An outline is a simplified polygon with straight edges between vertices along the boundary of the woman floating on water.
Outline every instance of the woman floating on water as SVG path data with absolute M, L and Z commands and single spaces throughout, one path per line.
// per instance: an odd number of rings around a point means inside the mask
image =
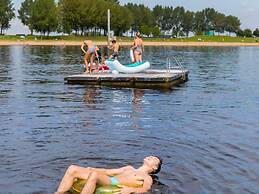
M 81 167 L 72 165 L 67 170 L 61 182 L 56 194 L 62 194 L 66 192 L 70 189 L 73 184 L 74 180 L 78 178 L 87 180 L 87 181 L 80 194 L 93 194 L 95 191 L 97 185 L 106 186 L 117 186 L 118 188 L 115 193 L 116 194 L 144 193 L 151 189 L 153 182 L 151 175 L 156 174 L 161 170 L 162 161 L 159 157 L 153 156 L 148 157 L 144 158 L 142 166 L 136 169 L 131 166 L 126 166 L 121 168 L 115 169 L 89 168 L 91 167 L 85 168 Z

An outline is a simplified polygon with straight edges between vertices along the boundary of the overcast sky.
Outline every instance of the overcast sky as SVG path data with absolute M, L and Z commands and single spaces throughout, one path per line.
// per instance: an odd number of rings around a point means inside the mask
M 182 6 L 186 9 L 193 11 L 201 10 L 208 7 L 214 8 L 218 11 L 227 15 L 232 15 L 236 16 L 240 19 L 242 24 L 240 28 L 249 28 L 253 30 L 256 28 L 259 28 L 259 0 L 120 0 L 121 4 L 129 3 L 140 3 L 152 8 L 156 5 L 171 6 L 175 7 L 178 6 Z M 18 19 L 16 19 L 11 22 L 12 26 L 7 32 L 9 34 L 24 33 L 28 33 L 28 29 L 22 25 Z M 23 0 L 13 0 L 16 10 L 20 7 L 20 5 Z

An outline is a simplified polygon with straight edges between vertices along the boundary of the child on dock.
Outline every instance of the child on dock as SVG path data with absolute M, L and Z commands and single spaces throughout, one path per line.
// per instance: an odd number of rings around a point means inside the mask
M 111 49 L 113 52 L 113 54 L 108 58 L 117 60 L 118 59 L 120 46 L 115 39 L 113 40 L 112 41 L 112 45 L 108 48 Z

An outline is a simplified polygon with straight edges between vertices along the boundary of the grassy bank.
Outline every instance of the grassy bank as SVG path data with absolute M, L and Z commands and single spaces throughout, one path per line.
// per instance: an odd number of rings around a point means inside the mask
M 247 43 L 259 43 L 259 38 L 248 38 L 238 37 L 218 36 L 193 36 L 195 37 L 185 38 L 144 38 L 144 41 L 153 42 L 228 42 Z M 90 39 L 94 41 L 107 41 L 107 37 L 102 36 L 96 37 L 73 36 L 48 36 L 50 37 L 44 36 L 24 36 L 8 35 L 0 36 L 0 40 L 7 41 L 23 41 L 21 40 L 28 41 L 76 41 L 80 42 L 86 39 Z M 130 42 L 134 39 L 133 38 L 127 37 L 117 37 L 117 40 L 121 42 Z

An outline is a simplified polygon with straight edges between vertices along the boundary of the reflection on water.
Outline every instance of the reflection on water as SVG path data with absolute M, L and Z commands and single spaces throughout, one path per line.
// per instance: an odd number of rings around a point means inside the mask
M 96 104 L 96 97 L 98 96 L 99 92 L 98 93 L 98 88 L 94 87 L 89 87 L 91 88 L 87 88 L 85 94 L 84 93 L 84 97 L 83 99 L 86 105 L 90 106 Z M 95 109 L 95 107 L 92 108 Z
M 159 182 L 167 186 L 162 186 L 158 183 L 154 185 L 152 192 L 173 193 L 258 193 L 259 189 L 259 145 L 259 108 L 259 67 L 259 48 L 253 47 L 187 47 L 146 47 L 144 57 L 152 62 L 152 68 L 165 68 L 165 61 L 168 56 L 178 56 L 190 71 L 190 80 L 185 84 L 170 91 L 99 87 L 89 87 L 64 84 L 63 79 L 66 75 L 79 73 L 82 61 L 80 47 L 20 47 L 12 46 L 10 47 L 0 47 L 0 123 L 0 158 L 0 192 L 41 193 L 52 193 L 56 188 L 66 168 L 71 164 L 76 164 L 85 166 L 108 167 L 112 168 L 130 164 L 136 167 L 140 165 L 144 157 L 151 154 L 160 155 L 164 160 L 164 165 L 159 176 Z M 121 59 L 123 63 L 128 61 L 128 49 L 123 49 Z

